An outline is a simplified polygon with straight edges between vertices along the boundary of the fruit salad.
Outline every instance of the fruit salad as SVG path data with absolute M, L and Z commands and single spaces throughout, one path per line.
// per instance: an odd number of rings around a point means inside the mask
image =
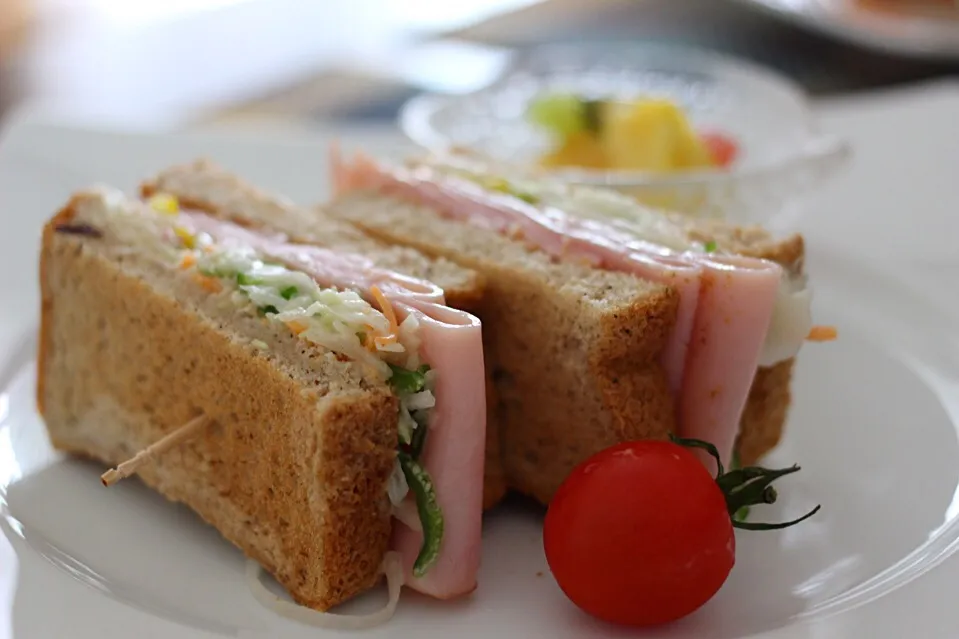
M 721 133 L 695 130 L 680 107 L 667 99 L 651 98 L 630 101 L 592 100 L 569 94 L 556 93 L 543 96 L 531 104 L 527 114 L 530 121 L 548 131 L 555 142 L 553 148 L 539 159 L 539 165 L 549 168 L 575 168 L 643 171 L 665 173 L 695 170 L 728 168 L 736 159 L 740 151 L 735 141 Z

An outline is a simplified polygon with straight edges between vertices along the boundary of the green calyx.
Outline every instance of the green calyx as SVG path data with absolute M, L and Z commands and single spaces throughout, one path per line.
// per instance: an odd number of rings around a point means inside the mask
M 799 518 L 790 521 L 778 523 L 749 522 L 744 520 L 744 514 L 751 506 L 763 504 L 774 504 L 779 496 L 772 484 L 776 479 L 799 471 L 800 467 L 796 465 L 783 469 L 768 469 L 756 466 L 749 466 L 725 471 L 717 449 L 713 444 L 701 440 L 680 438 L 671 435 L 671 441 L 685 447 L 703 449 L 715 459 L 717 466 L 716 482 L 723 494 L 732 523 L 735 528 L 747 530 L 771 530 L 787 528 L 810 518 L 820 510 L 821 506 L 817 506 Z

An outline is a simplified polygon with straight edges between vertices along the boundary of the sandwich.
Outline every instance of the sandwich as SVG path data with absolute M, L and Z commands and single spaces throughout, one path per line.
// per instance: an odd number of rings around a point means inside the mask
M 385 572 L 391 582 L 391 607 L 401 582 L 430 596 L 446 599 L 467 594 L 476 587 L 480 550 L 486 418 L 485 371 L 480 320 L 448 303 L 454 292 L 465 307 L 480 294 L 480 278 L 468 269 L 375 241 L 345 224 L 329 223 L 336 247 L 306 244 L 263 222 L 257 198 L 235 193 L 236 216 L 213 206 L 201 211 L 162 193 L 137 199 L 105 186 L 77 193 L 44 227 L 40 264 L 42 308 L 39 341 L 37 399 L 50 439 L 58 450 L 120 467 L 103 475 L 106 484 L 135 470 L 144 482 L 170 500 L 183 502 L 271 575 L 302 605 L 322 612 L 374 586 Z M 449 284 L 449 292 L 423 276 L 427 273 Z
M 714 443 L 724 464 L 753 464 L 780 441 L 790 402 L 790 381 L 796 355 L 808 339 L 831 339 L 833 330 L 812 325 L 810 293 L 803 270 L 804 246 L 800 234 L 777 240 L 760 228 L 743 228 L 650 209 L 611 190 L 568 185 L 522 170 L 463 154 L 428 156 L 390 165 L 359 154 L 348 160 L 334 150 L 332 161 L 333 201 L 317 206 L 317 216 L 345 220 L 378 239 L 453 261 L 485 277 L 485 293 L 477 313 L 484 325 L 484 347 L 497 402 L 493 410 L 497 424 L 499 456 L 508 486 L 546 503 L 574 467 L 595 452 L 622 441 L 678 435 Z
M 484 279 L 475 271 L 461 267 L 443 258 L 428 259 L 415 250 L 374 239 L 347 222 L 297 206 L 285 198 L 265 191 L 208 159 L 201 159 L 168 167 L 140 183 L 140 195 L 145 199 L 160 197 L 171 198 L 184 207 L 231 220 L 241 225 L 274 229 L 299 243 L 334 249 L 347 249 L 372 257 L 377 265 L 431 282 L 443 289 L 447 305 L 473 314 L 480 307 L 485 288 Z M 505 495 L 507 488 L 498 450 L 499 439 L 493 410 L 487 410 L 487 434 L 484 481 L 484 508 L 491 508 Z M 495 408 L 496 400 L 489 378 L 492 369 L 487 367 L 487 408 Z

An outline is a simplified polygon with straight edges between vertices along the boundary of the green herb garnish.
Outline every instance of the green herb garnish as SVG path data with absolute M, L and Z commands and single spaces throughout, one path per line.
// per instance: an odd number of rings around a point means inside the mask
M 237 284 L 243 286 L 255 285 L 259 283 L 259 280 L 247 274 L 243 273 L 237 273 L 236 278 Z
M 271 305 L 266 305 L 268 306 L 258 308 L 260 315 L 273 314 L 278 314 L 279 312 L 275 306 Z
M 717 250 L 717 243 L 714 241 L 707 241 L 704 246 L 704 251 L 707 253 L 711 253 Z
M 298 288 L 295 286 L 290 286 L 285 288 L 280 291 L 280 295 L 286 300 L 290 300 L 298 294 Z
M 413 566 L 413 576 L 422 577 L 436 561 L 438 557 L 444 533 L 444 519 L 442 511 L 438 503 L 432 480 L 426 469 L 417 462 L 408 453 L 399 452 L 398 457 L 400 465 L 409 486 L 414 496 L 423 532 L 423 541 L 419 552 Z
M 427 365 L 421 365 L 417 370 L 411 370 L 389 364 L 392 374 L 389 383 L 397 393 L 402 395 L 418 393 L 424 390 L 426 381 L 425 375 L 431 368 Z

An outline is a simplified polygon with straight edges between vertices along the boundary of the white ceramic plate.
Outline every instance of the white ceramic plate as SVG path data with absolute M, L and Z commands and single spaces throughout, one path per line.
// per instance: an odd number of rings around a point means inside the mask
M 824 510 L 805 524 L 779 532 L 739 533 L 737 565 L 721 593 L 698 613 L 676 624 L 641 636 L 670 638 L 763 636 L 778 639 L 946 637 L 959 620 L 948 592 L 959 583 L 959 556 L 948 561 L 959 541 L 959 443 L 956 426 L 959 421 L 959 311 L 891 281 L 868 265 L 816 244 L 810 247 L 809 269 L 816 284 L 816 319 L 840 325 L 842 340 L 830 346 L 808 346 L 800 357 L 787 439 L 769 461 L 776 464 L 801 463 L 804 471 L 782 483 L 780 503 L 762 513 L 770 519 L 795 516 L 821 501 Z M 184 508 L 173 506 L 132 480 L 106 491 L 97 480 L 102 467 L 58 457 L 50 449 L 34 404 L 34 345 L 37 299 L 35 268 L 40 226 L 73 189 L 98 181 L 132 189 L 139 178 L 169 163 L 209 155 L 267 188 L 281 190 L 298 201 L 316 201 L 325 195 L 325 139 L 266 140 L 194 135 L 164 136 L 101 133 L 23 125 L 8 133 L 0 150 L 0 273 L 0 504 L 3 530 L 14 554 L 0 542 L 0 639 L 3 635 L 4 589 L 15 583 L 14 636 L 18 639 L 126 637 L 243 638 L 340 636 L 288 622 L 259 606 L 247 590 L 242 555 Z M 393 622 L 357 637 L 636 637 L 594 622 L 569 605 L 551 579 L 542 553 L 539 514 L 522 504 L 511 504 L 488 517 L 480 588 L 470 601 L 439 605 L 405 592 Z M 347 607 L 351 610 L 370 609 L 383 601 L 379 591 Z M 348 137 L 377 151 L 392 139 Z
M 788 20 L 849 42 L 875 50 L 919 58 L 959 60 L 959 8 L 946 6 L 929 8 L 928 3 L 919 3 L 919 7 L 907 0 L 901 0 L 899 8 L 892 2 L 874 4 L 860 0 L 738 0 L 743 3 L 772 12 Z

